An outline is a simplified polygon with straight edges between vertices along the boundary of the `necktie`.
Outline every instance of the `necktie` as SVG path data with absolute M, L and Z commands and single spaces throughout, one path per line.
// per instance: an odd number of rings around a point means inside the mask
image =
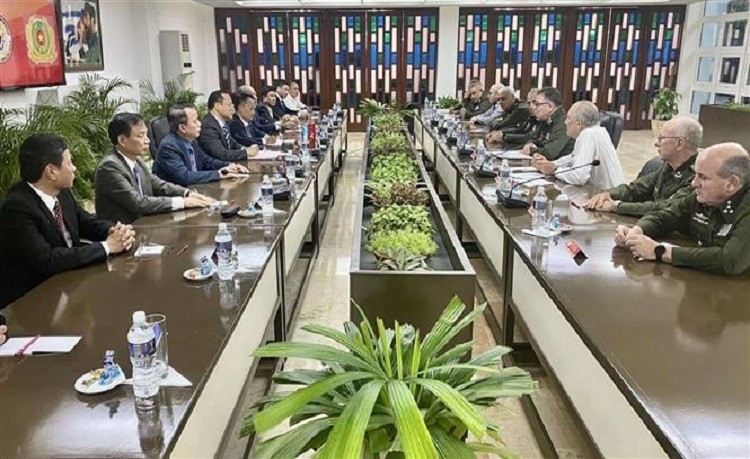
M 136 162 L 133 168 L 133 172 L 137 188 L 139 193 L 143 194 L 142 180 L 141 175 L 141 168 L 137 162 Z
M 225 124 L 221 129 L 226 145 L 227 148 L 231 147 L 230 146 L 230 133 L 228 125 Z
M 55 220 L 56 225 L 61 233 L 64 237 L 65 227 L 62 211 L 59 201 L 55 198 L 55 203 L 53 207 L 53 213 Z
M 197 169 L 194 151 L 192 147 L 193 146 L 188 146 L 187 151 L 189 166 L 190 171 L 197 171 Z

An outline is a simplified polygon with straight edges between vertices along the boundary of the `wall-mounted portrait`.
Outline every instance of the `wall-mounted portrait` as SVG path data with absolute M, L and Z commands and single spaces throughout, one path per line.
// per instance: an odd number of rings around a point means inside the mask
M 89 71 L 104 70 L 104 65 L 100 15 L 99 0 L 62 0 L 60 4 L 61 10 L 61 26 L 65 67 L 66 72 Z

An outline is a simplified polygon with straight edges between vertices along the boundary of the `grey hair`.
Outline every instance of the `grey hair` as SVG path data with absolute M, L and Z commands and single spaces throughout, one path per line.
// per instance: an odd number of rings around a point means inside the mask
M 750 183 L 750 156 L 745 148 L 739 144 L 730 142 L 728 143 L 723 143 L 711 146 L 710 149 L 727 149 L 732 150 L 734 154 L 726 158 L 719 169 L 717 173 L 721 178 L 727 179 L 733 175 L 737 175 L 740 180 L 742 187 Z
M 478 80 L 473 80 L 469 83 L 468 88 L 470 89 L 476 87 L 478 87 L 484 90 L 483 84 Z
M 578 101 L 572 105 L 569 111 L 570 116 L 581 121 L 585 128 L 596 126 L 600 124 L 600 116 L 599 111 L 596 105 L 589 101 Z
M 511 86 L 504 86 L 500 91 L 500 93 L 501 95 L 506 94 L 511 96 L 515 98 L 515 91 L 513 87 Z
M 678 132 L 685 142 L 688 149 L 695 151 L 697 151 L 701 144 L 703 136 L 703 126 L 698 121 L 691 117 L 687 116 L 677 116 L 671 119 L 675 121 Z

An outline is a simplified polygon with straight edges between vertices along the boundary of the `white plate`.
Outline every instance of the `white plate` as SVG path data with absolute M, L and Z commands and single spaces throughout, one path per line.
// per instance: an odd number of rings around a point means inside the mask
M 254 218 L 259 216 L 263 214 L 261 213 L 263 212 L 255 210 L 253 211 L 244 210 L 240 210 L 237 215 L 241 217 L 242 218 Z
M 183 277 L 187 280 L 197 282 L 206 280 L 210 278 L 215 273 L 216 269 L 213 269 L 209 274 L 205 275 L 200 274 L 200 270 L 196 268 L 190 268 L 183 273 Z M 192 272 L 196 272 L 198 276 L 192 275 L 191 276 Z
M 107 385 L 103 385 L 99 384 L 98 379 L 94 382 L 87 386 L 83 382 L 92 379 L 94 371 L 103 371 L 102 368 L 90 371 L 80 376 L 74 384 L 74 388 L 79 392 L 83 394 L 99 394 L 113 389 L 123 383 L 126 379 L 119 364 L 117 366 L 120 370 L 120 374 Z

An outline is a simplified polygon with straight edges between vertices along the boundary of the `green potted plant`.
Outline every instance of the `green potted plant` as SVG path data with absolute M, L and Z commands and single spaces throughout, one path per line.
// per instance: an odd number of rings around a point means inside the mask
M 485 304 L 464 315 L 465 305 L 455 296 L 428 334 L 423 335 L 408 324 L 394 323 L 393 329 L 387 329 L 379 317 L 374 328 L 360 309 L 363 320 L 358 326 L 350 322 L 345 323 L 344 332 L 318 325 L 305 326 L 304 330 L 333 340 L 339 347 L 320 344 L 287 342 L 273 343 L 255 350 L 254 357 L 299 358 L 321 361 L 324 366 L 317 370 L 294 370 L 277 373 L 274 378 L 277 383 L 302 386 L 293 392 L 279 392 L 266 397 L 254 405 L 261 410 L 246 417 L 240 436 L 263 434 L 289 418 L 292 429 L 259 442 L 254 452 L 254 458 L 293 458 L 306 451 L 315 450 L 320 459 L 400 458 L 419 459 L 475 457 L 476 453 L 491 453 L 504 457 L 513 457 L 502 445 L 499 426 L 485 417 L 484 410 L 498 404 L 499 399 L 533 393 L 538 386 L 526 371 L 515 367 L 502 368 L 502 358 L 511 349 L 499 346 L 462 364 L 462 359 L 471 352 L 473 341 L 446 349 L 447 344 L 484 311 Z M 486 436 L 495 439 L 496 444 L 488 442 Z
M 678 114 L 678 104 L 681 99 L 681 95 L 670 88 L 664 87 L 655 93 L 652 103 L 653 113 L 651 124 L 654 137 L 658 137 L 665 123 Z

